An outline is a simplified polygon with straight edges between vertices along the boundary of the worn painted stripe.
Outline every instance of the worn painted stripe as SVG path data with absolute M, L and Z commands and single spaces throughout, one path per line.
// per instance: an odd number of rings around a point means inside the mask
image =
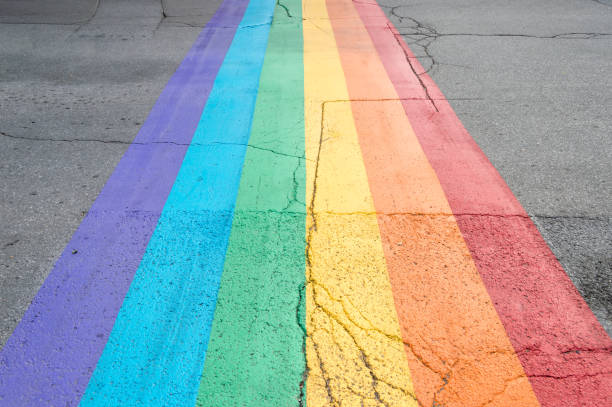
M 464 128 L 434 82 L 425 74 L 416 77 L 412 72 L 423 72 L 423 69 L 377 5 L 359 2 L 355 4 L 381 57 L 386 70 L 402 100 L 403 107 L 428 158 L 436 172 L 473 259 L 508 335 L 541 404 L 545 406 L 606 406 L 612 404 L 612 341 L 598 322 L 548 247 L 535 226 L 503 180 Z M 416 94 L 409 91 L 419 87 L 423 96 L 423 86 L 433 101 L 410 100 Z
M 306 309 L 308 378 L 307 383 L 307 405 L 311 407 L 332 405 L 405 406 L 417 405 L 413 390 L 394 305 L 376 218 L 352 115 L 349 103 L 335 102 L 348 99 L 344 76 L 324 0 L 303 2 L 304 24 L 305 122 L 307 169 L 307 270 Z
M 194 405 L 207 347 L 243 161 L 247 146 L 259 79 L 275 2 L 268 0 L 251 0 L 216 79 L 199 124 L 149 245 L 124 301 L 107 344 L 81 402 L 82 406 L 134 405 L 155 406 L 187 406 Z
M 408 121 L 402 105 L 363 23 L 350 0 L 326 0 L 343 65 L 354 115 L 376 210 L 393 291 L 416 394 L 422 405 L 481 406 L 493 401 L 498 405 L 539 406 L 538 402 L 479 275 L 454 218 L 441 186 Z
M 75 406 L 81 397 L 105 345 L 122 302 L 152 234 L 195 130 L 215 78 L 247 5 L 247 0 L 226 0 L 203 30 L 174 75 L 170 79 L 141 129 L 57 262 L 16 329 L 0 353 L 0 404 L 10 406 Z
M 211 335 L 197 401 L 197 406 L 295 406 L 304 399 L 302 379 L 305 367 L 304 343 L 305 213 L 304 102 L 301 0 L 284 0 L 283 7 L 277 4 L 259 86 L 251 135 L 245 161 Z

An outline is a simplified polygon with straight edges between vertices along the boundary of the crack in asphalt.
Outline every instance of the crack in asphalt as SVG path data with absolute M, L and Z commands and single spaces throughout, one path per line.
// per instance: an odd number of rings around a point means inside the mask
M 374 393 L 374 399 L 379 402 L 385 406 L 389 407 L 389 404 L 383 401 L 377 389 L 378 383 L 382 382 L 377 376 L 374 372 L 374 370 L 369 361 L 365 353 L 362 349 L 359 349 L 360 357 L 364 365 L 365 365 L 372 380 L 372 386 Z
M 314 21 L 319 20 L 321 19 L 307 18 L 302 18 L 303 23 L 305 21 L 306 21 L 314 27 L 326 35 L 330 37 L 334 36 L 333 35 L 331 32 L 327 31 L 317 24 L 314 23 Z
M 84 23 L 85 20 L 82 22 L 59 23 L 45 22 L 0 22 L 0 25 L 37 25 L 62 26 L 74 26 L 79 24 Z
M 429 48 L 432 43 L 438 38 L 438 32 L 433 26 L 425 24 L 414 18 L 397 14 L 396 10 L 403 6 L 382 6 L 380 7 L 390 9 L 390 14 L 400 20 L 400 24 L 403 24 L 404 20 L 409 20 L 415 25 L 411 27 L 416 32 L 409 34 L 399 33 L 399 29 L 395 31 L 392 26 L 387 25 L 394 35 L 411 36 L 420 36 L 423 38 L 411 38 L 412 42 L 407 43 L 407 45 L 416 45 L 420 47 L 430 61 L 429 67 L 420 73 L 417 73 L 407 55 L 406 56 L 411 67 L 418 79 L 423 74 L 428 73 L 436 67 L 439 63 L 434 57 Z M 399 46 L 403 49 L 401 42 Z
M 610 215 L 596 215 L 592 216 L 586 215 L 558 215 L 536 214 L 506 213 L 507 214 L 491 213 L 465 212 L 441 212 L 433 213 L 409 211 L 388 212 L 366 211 L 350 211 L 344 212 L 327 210 L 325 211 L 317 211 L 317 214 L 335 215 L 344 216 L 360 215 L 369 216 L 390 216 L 388 217 L 401 216 L 432 217 L 448 217 L 452 216 L 457 217 L 463 216 L 468 217 L 476 217 L 515 218 L 530 219 L 534 218 L 557 219 L 577 219 L 593 221 L 606 221 L 610 219 Z
M 64 139 L 42 138 L 22 136 L 16 136 L 0 131 L 0 136 L 20 140 L 50 142 L 65 142 L 69 143 L 78 142 L 90 142 L 108 144 L 132 145 L 131 144 L 144 146 L 149 145 L 169 145 L 185 147 L 194 146 L 201 147 L 215 145 L 231 145 L 242 146 L 268 152 L 272 154 L 298 159 L 298 163 L 293 172 L 293 183 L 292 198 L 289 200 L 302 204 L 297 198 L 297 190 L 299 187 L 296 176 L 301 160 L 310 161 L 315 161 L 304 156 L 306 155 L 296 155 L 278 151 L 271 149 L 250 144 L 238 143 L 215 142 L 211 143 L 181 143 L 169 141 L 139 142 L 131 142 L 119 140 L 87 139 Z M 434 217 L 439 216 L 475 216 L 498 217 L 508 218 L 509 217 L 553 219 L 577 219 L 597 221 L 607 221 L 611 217 L 607 215 L 566 215 L 544 214 L 514 214 L 510 213 L 506 214 L 484 213 L 469 212 L 451 213 L 424 213 L 404 211 L 392 212 L 364 212 L 315 211 L 317 213 L 332 215 L 366 215 L 389 216 L 407 216 L 405 215 Z M 335 100 L 324 101 L 323 104 L 330 103 L 369 102 L 379 102 L 409 100 L 428 100 L 421 98 L 406 98 L 404 99 L 369 99 Z M 312 207 L 309 208 L 313 214 Z
M 612 4 L 604 2 L 605 1 L 599 0 L 591 0 L 598 4 L 610 7 L 612 7 Z
M 130 142 L 119 140 L 113 140 L 91 139 L 65 139 L 43 138 L 23 136 L 18 136 L 10 134 L 0 131 L 0 136 L 15 139 L 34 141 L 53 142 L 95 142 L 109 144 L 124 144 L 128 145 L 133 144 L 140 145 L 160 143 L 163 143 L 179 145 L 183 145 L 184 144 L 169 142 L 156 142 L 148 143 Z
M 330 329 L 339 328 L 348 336 L 359 353 L 362 364 L 372 381 L 373 398 L 354 389 L 348 383 L 344 383 L 346 389 L 361 398 L 375 400 L 382 405 L 386 405 L 379 391 L 379 383 L 384 383 L 390 387 L 401 391 L 422 406 L 421 401 L 411 392 L 380 379 L 363 348 L 355 335 L 355 331 L 377 332 L 395 342 L 401 343 L 422 365 L 440 378 L 441 385 L 435 392 L 432 406 L 443 406 L 438 400 L 438 395 L 445 391 L 451 391 L 447 386 L 462 359 L 457 357 L 453 362 L 441 360 L 441 363 L 447 367 L 440 371 L 430 363 L 431 356 L 424 356 L 413 343 L 379 329 L 370 321 L 346 297 L 335 298 L 327 287 L 313 276 L 313 268 L 314 256 L 312 243 L 318 227 L 318 216 L 325 214 L 329 215 L 348 216 L 360 215 L 367 216 L 416 216 L 431 217 L 464 216 L 514 218 L 530 219 L 534 217 L 557 218 L 600 219 L 592 216 L 505 214 L 463 213 L 427 213 L 405 212 L 384 213 L 376 212 L 346 212 L 320 211 L 316 210 L 317 186 L 322 147 L 325 140 L 326 124 L 325 119 L 327 103 L 353 102 L 357 100 L 329 100 L 321 102 L 321 117 L 319 143 L 317 147 L 311 195 L 307 213 L 311 223 L 307 230 L 305 253 L 307 266 L 306 286 L 312 290 L 308 295 L 314 303 L 314 310 L 311 310 L 309 320 L 313 327 L 313 333 L 304 331 L 304 339 L 311 342 L 321 376 L 331 406 L 341 406 L 341 401 L 336 398 L 334 381 L 343 380 L 337 377 L 330 377 L 315 333 L 321 331 L 326 332 L 332 339 L 331 343 L 344 352 L 334 333 L 316 323 L 316 311 L 322 312 L 332 324 Z M 542 375 L 522 375 L 506 379 L 504 388 L 489 399 L 483 406 L 490 404 L 497 397 L 505 393 L 512 382 L 530 377 L 552 377 L 563 380 L 564 376 Z M 308 376 L 307 365 L 299 388 L 301 389 Z M 324 303 L 339 304 L 340 308 L 334 310 Z M 577 349 L 567 349 L 563 353 L 581 352 Z M 491 353 L 507 353 L 507 350 L 495 350 Z M 593 374 L 593 376 L 611 373 L 606 371 Z M 592 351 L 608 352 L 608 349 L 595 349 Z M 557 352 L 546 352 L 554 357 Z M 431 355 L 436 356 L 434 350 L 430 349 Z M 426 340 L 419 347 L 427 345 Z M 382 100 L 363 100 L 377 102 Z M 358 321 L 363 320 L 365 324 Z
M 101 0 L 96 0 L 95 8 L 94 11 L 90 17 L 84 21 L 76 24 L 79 24 L 77 28 L 75 29 L 73 33 L 75 33 L 79 31 L 82 27 L 90 23 L 95 17 L 96 16 L 99 9 L 100 3 Z
M 394 29 L 387 23 L 387 27 L 395 39 L 412 71 L 415 76 L 416 77 L 425 93 L 426 97 L 430 102 L 434 108 L 436 112 L 440 112 L 434 100 L 430 94 L 427 86 L 420 76 L 428 71 L 420 73 L 417 72 L 409 55 L 404 48 L 402 41 L 401 35 L 396 33 Z
M 302 349 L 304 368 L 301 379 L 299 383 L 298 403 L 298 407 L 305 407 L 305 387 L 308 376 L 309 370 L 306 355 L 307 330 L 305 325 L 302 321 L 301 310 L 303 305 L 305 308 L 305 283 L 303 283 L 298 286 L 298 302 L 296 308 L 296 323 L 302 333 Z
M 3 245 L 3 249 L 5 249 L 12 246 L 16 245 L 20 241 L 19 239 L 15 239 Z
M 262 23 L 239 26 L 238 29 L 253 28 L 262 27 L 260 26 L 272 25 L 273 20 L 271 17 L 270 21 Z
M 133 141 L 133 142 L 118 140 L 88 139 L 63 139 L 41 138 L 22 136 L 16 136 L 0 131 L 0 136 L 15 139 L 33 141 L 56 142 L 66 142 L 70 143 L 75 142 L 93 142 L 107 144 L 136 145 L 140 145 L 144 146 L 149 145 L 170 145 L 187 147 L 192 146 L 201 147 L 219 145 L 228 145 L 243 146 L 250 148 L 268 152 L 277 155 L 293 158 L 300 160 L 309 160 L 303 155 L 301 156 L 289 154 L 271 149 L 250 144 L 222 142 L 202 143 L 181 143 L 169 141 L 155 141 L 146 143 Z
M 605 371 L 593 373 L 571 374 L 565 375 L 559 375 L 537 374 L 532 374 L 527 377 L 542 378 L 551 378 L 556 380 L 570 378 L 578 378 L 595 377 L 603 375 L 608 375 L 612 374 L 612 370 L 607 370 L 609 371 Z
M 292 18 L 294 18 L 293 17 L 290 12 L 287 6 L 286 6 L 279 1 L 281 0 L 277 0 L 277 6 L 283 8 L 286 13 L 287 17 Z
M 561 354 L 575 353 L 579 354 L 584 352 L 599 353 L 608 353 L 612 352 L 612 347 L 604 348 L 606 347 L 602 348 L 579 348 L 566 350 L 561 352 Z
M 584 353 L 601 353 L 608 354 L 612 352 L 612 347 L 590 348 L 581 348 L 559 349 L 554 349 L 554 352 L 544 351 L 539 347 L 532 346 L 528 346 L 521 349 L 516 349 L 515 352 L 518 356 L 527 353 L 536 353 L 540 355 L 567 355 L 573 353 L 579 354 Z
M 208 144 L 192 143 L 187 145 L 203 146 L 214 145 L 229 145 L 242 146 L 272 153 L 278 155 L 298 159 L 298 161 L 302 159 L 309 160 L 303 155 L 299 156 L 281 152 L 268 148 L 257 146 L 250 144 L 241 143 L 219 142 L 213 142 Z
M 502 390 L 496 393 L 492 394 L 490 398 L 485 402 L 478 407 L 485 407 L 489 405 L 495 401 L 495 399 L 502 395 L 507 391 L 509 386 L 514 382 L 521 379 L 526 378 L 526 376 L 524 375 L 519 375 L 519 376 L 505 380 L 504 387 Z
M 166 11 L 165 3 L 164 0 L 160 0 L 161 10 L 162 18 L 165 18 L 169 16 L 167 12 Z
M 307 230 L 305 250 L 306 264 L 306 280 L 305 291 L 308 286 L 312 286 L 314 282 L 312 275 L 313 260 L 312 245 L 312 241 L 317 230 L 317 216 L 314 210 L 317 191 L 317 183 L 325 123 L 325 108 L 326 100 L 321 103 L 321 115 L 320 130 L 318 146 L 316 155 L 313 182 L 311 199 L 308 207 L 307 214 L 310 214 L 310 224 Z M 306 331 L 305 335 L 306 339 L 310 338 L 313 345 L 314 352 L 317 359 L 322 378 L 325 384 L 328 399 L 332 406 L 340 406 L 341 404 L 335 400 L 328 375 L 325 368 L 319 349 L 318 343 L 313 339 L 311 334 Z M 313 293 L 313 300 L 315 304 L 315 309 L 321 308 L 317 302 L 314 293 L 314 287 L 312 287 Z
M 378 383 L 383 383 L 393 389 L 398 391 L 417 402 L 420 407 L 423 404 L 417 398 L 415 394 L 390 382 L 380 379 L 376 374 L 365 352 L 358 342 L 350 327 L 329 309 L 323 305 L 318 299 L 317 288 L 322 289 L 332 301 L 338 303 L 342 308 L 342 312 L 349 322 L 361 331 L 376 332 L 394 342 L 406 344 L 402 338 L 386 332 L 378 328 L 362 314 L 360 310 L 347 300 L 357 312 L 370 326 L 370 328 L 364 326 L 358 323 L 355 319 L 351 317 L 350 312 L 346 308 L 343 300 L 334 297 L 326 286 L 310 277 L 308 282 L 313 285 L 313 301 L 316 309 L 324 313 L 329 319 L 334 321 L 347 335 L 351 340 L 358 351 L 363 364 L 372 379 L 374 399 L 384 404 L 377 389 Z M 309 336 L 315 345 L 316 342 L 312 336 Z M 314 313 L 312 313 L 311 322 L 314 317 Z M 340 347 L 337 341 L 333 342 Z M 329 335 L 334 337 L 333 332 Z M 319 327 L 314 330 L 322 329 Z M 331 380 L 326 379 L 327 383 Z
M 308 206 L 307 215 L 309 212 L 311 219 L 311 223 L 307 230 L 305 247 L 306 269 L 306 280 L 304 289 L 305 293 L 307 286 L 311 284 L 312 272 L 312 240 L 317 227 L 317 219 L 314 210 L 317 188 L 317 180 L 319 167 L 321 148 L 324 130 L 324 117 L 325 111 L 324 107 L 325 103 L 323 101 L 321 109 L 320 135 L 315 163 L 314 179 L 311 200 Z M 319 351 L 317 343 L 313 341 L 313 346 L 323 378 L 329 400 L 332 404 L 336 404 L 330 387 Z M 302 379 L 304 382 L 307 380 L 309 372 L 307 364 Z M 310 336 L 305 328 L 304 333 L 304 339 L 305 343 Z
M 169 14 L 165 5 L 165 0 L 160 0 L 161 8 L 161 13 L 160 20 L 154 29 L 152 34 L 156 33 L 167 18 L 171 18 L 192 17 L 189 15 L 171 15 Z M 176 26 L 180 27 L 201 28 L 199 29 L 205 28 L 206 24 L 203 25 L 199 24 L 189 23 L 182 21 L 173 21 L 168 24 L 172 24 L 175 28 Z M 231 27 L 221 26 L 217 28 L 229 28 Z
M 161 12 L 160 20 L 156 26 L 153 31 L 153 34 L 156 34 L 159 29 L 164 21 L 168 16 L 165 9 L 164 0 L 160 0 Z
M 392 15 L 399 19 L 402 24 L 406 18 L 416 25 L 412 27 L 415 31 L 414 35 L 423 36 L 423 38 L 417 39 L 412 43 L 407 45 L 417 45 L 421 47 L 423 51 L 430 60 L 431 62 L 430 66 L 421 74 L 430 72 L 438 63 L 428 48 L 438 37 L 438 32 L 433 26 L 425 24 L 414 18 L 405 16 L 401 16 L 395 12 L 401 6 L 397 6 L 390 9 Z M 400 33 L 398 28 L 397 32 L 401 35 L 409 35 Z
M 317 189 L 317 183 L 321 151 L 322 147 L 324 130 L 325 116 L 325 105 L 328 101 L 323 101 L 321 105 L 321 111 L 320 134 L 315 162 L 312 196 L 308 208 L 307 212 L 311 214 L 311 224 L 308 229 L 306 239 L 306 258 L 308 269 L 311 269 L 312 265 L 311 260 L 311 243 L 313 235 L 317 228 L 317 219 L 314 211 Z
M 297 157 L 298 161 L 293 171 L 292 176 L 292 189 L 291 194 L 288 198 L 287 204 L 283 210 L 284 211 L 288 210 L 292 203 L 297 203 L 305 206 L 305 202 L 300 201 L 297 196 L 299 187 L 299 183 L 297 177 L 297 172 L 301 165 L 301 161 L 305 157 Z
M 337 401 L 334 397 L 333 392 L 331 388 L 329 376 L 325 369 L 319 350 L 317 342 L 313 340 L 313 347 L 315 351 L 315 354 L 319 363 L 319 368 L 321 371 L 322 377 L 324 381 L 327 394 L 329 400 L 332 406 L 341 406 L 341 402 Z
M 380 4 L 381 8 L 388 9 L 391 15 L 397 19 L 403 25 L 405 21 L 409 21 L 413 24 L 407 27 L 400 27 L 395 31 L 389 26 L 394 35 L 399 35 L 407 38 L 406 44 L 409 46 L 416 46 L 420 47 L 424 54 L 419 58 L 426 58 L 429 62 L 423 72 L 417 73 L 412 64 L 409 57 L 407 56 L 408 62 L 416 76 L 420 78 L 421 75 L 431 73 L 438 65 L 449 65 L 454 66 L 454 64 L 443 63 L 437 60 L 430 49 L 431 45 L 438 39 L 442 37 L 461 36 L 523 38 L 581 40 L 604 38 L 612 35 L 612 33 L 592 32 L 573 32 L 550 35 L 523 34 L 517 33 L 494 33 L 490 34 L 478 33 L 447 33 L 439 32 L 434 26 L 426 24 L 413 17 L 398 14 L 398 9 L 406 7 L 405 5 L 392 6 Z M 414 30 L 410 32 L 404 32 L 400 30 L 407 28 Z M 426 87 L 421 80 L 421 84 L 428 94 Z
M 382 398 L 378 390 L 379 383 L 383 383 L 407 396 L 422 405 L 413 393 L 392 383 L 385 381 L 378 377 L 365 351 L 351 331 L 351 327 L 337 316 L 321 302 L 319 298 L 322 289 L 332 302 L 340 304 L 342 312 L 350 324 L 362 331 L 375 331 L 393 341 L 402 343 L 402 338 L 394 336 L 375 327 L 349 299 L 340 299 L 334 298 L 329 289 L 315 279 L 312 273 L 313 263 L 312 241 L 317 230 L 317 217 L 320 213 L 315 210 L 317 191 L 317 185 L 322 146 L 324 141 L 326 104 L 336 102 L 332 100 L 321 102 L 321 116 L 319 140 L 315 163 L 312 193 L 307 212 L 310 218 L 310 224 L 307 230 L 305 253 L 307 269 L 306 278 L 306 286 L 310 286 L 312 290 L 312 298 L 315 310 L 323 312 L 330 321 L 334 321 L 348 336 L 359 353 L 361 361 L 372 380 L 373 399 L 384 405 L 388 405 Z M 317 341 L 312 335 L 319 330 L 325 330 L 332 338 L 336 337 L 330 332 L 318 326 L 314 320 L 315 312 L 311 312 L 310 320 L 315 332 L 310 333 L 306 332 L 306 339 L 310 337 L 330 404 L 336 406 L 341 406 L 341 401 L 335 398 L 331 379 L 326 369 Z M 345 304 L 345 300 L 355 309 L 361 318 L 368 323 L 369 327 L 363 326 L 354 319 Z M 338 341 L 334 340 L 334 344 L 339 347 Z M 366 395 L 360 395 L 363 399 Z
M 579 40 L 588 39 L 594 39 L 604 37 L 612 36 L 612 33 L 578 32 L 564 33 L 546 36 L 542 35 L 528 34 L 498 33 L 487 34 L 479 33 L 440 33 L 436 32 L 431 34 L 420 32 L 407 32 L 409 33 L 399 32 L 400 35 L 407 36 L 417 36 L 417 35 L 429 37 L 435 39 L 448 36 L 466 36 L 489 37 L 515 37 L 526 38 L 549 39 L 563 39 L 570 40 L 575 39 Z

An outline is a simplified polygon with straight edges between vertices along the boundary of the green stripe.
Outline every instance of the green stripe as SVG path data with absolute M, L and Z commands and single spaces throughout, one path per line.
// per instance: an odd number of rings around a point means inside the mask
M 276 7 L 260 81 L 249 145 L 243 169 L 232 228 L 205 365 L 196 406 L 296 406 L 300 398 L 305 406 L 304 388 L 300 385 L 305 367 L 304 341 L 305 223 L 305 190 L 302 11 L 301 0 L 286 0 Z

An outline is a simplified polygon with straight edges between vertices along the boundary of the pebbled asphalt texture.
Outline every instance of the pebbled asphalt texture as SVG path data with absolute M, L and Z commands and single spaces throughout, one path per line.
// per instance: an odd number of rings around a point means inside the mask
M 431 1 L 383 0 L 381 5 L 452 105 L 461 121 L 515 193 L 608 333 L 612 333 L 612 205 L 610 179 L 612 167 L 612 2 L 605 0 L 517 1 L 437 0 Z M 220 2 L 189 0 L 56 0 L 0 1 L 0 346 L 5 343 L 58 257 L 130 143 L 166 83 Z
M 6 342 L 55 262 L 139 129 L 166 83 L 193 43 L 201 29 L 215 12 L 221 1 L 130 0 L 61 0 L 50 2 L 39 0 L 22 1 L 0 0 L 0 346 Z
M 378 2 L 424 67 L 448 99 L 460 120 L 500 173 L 533 220 L 570 277 L 608 333 L 612 335 L 612 184 L 612 60 L 612 2 L 603 0 L 521 1 L 434 0 L 425 2 L 404 0 L 382 0 Z

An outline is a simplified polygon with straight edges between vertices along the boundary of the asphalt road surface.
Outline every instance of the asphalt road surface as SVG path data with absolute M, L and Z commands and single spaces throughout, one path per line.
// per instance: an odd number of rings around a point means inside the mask
M 192 398 L 200 405 L 408 405 L 558 405 L 561 392 L 567 405 L 606 405 L 612 398 L 602 390 L 612 375 L 610 338 L 576 301 L 565 302 L 565 275 L 545 253 L 518 205 L 506 204 L 505 185 L 483 189 L 481 206 L 460 203 L 472 190 L 453 186 L 469 172 L 475 186 L 496 179 L 484 159 L 453 171 L 454 147 L 461 163 L 465 143 L 452 138 L 464 127 L 506 183 L 608 335 L 612 334 L 612 3 L 608 1 L 379 1 L 383 14 L 368 1 L 316 0 L 279 2 L 232 0 L 193 0 L 94 0 L 28 1 L 0 0 L 0 344 L 14 353 L 48 337 L 64 338 L 60 313 L 96 294 L 94 280 L 49 279 L 39 304 L 62 298 L 52 313 L 24 315 L 51 271 L 82 255 L 79 265 L 108 282 L 120 274 L 122 283 L 106 289 L 113 300 L 95 302 L 75 317 L 74 332 L 96 328 L 92 345 L 76 334 L 47 350 L 68 367 L 88 358 L 61 347 L 73 342 L 95 356 L 73 374 L 58 373 L 75 387 L 57 385 L 35 356 L 23 362 L 41 379 L 22 394 L 5 392 L 18 376 L 10 358 L 0 360 L 7 381 L 0 381 L 0 404 L 20 399 L 24 405 L 78 405 L 127 405 L 183 405 Z M 179 283 L 182 271 L 200 264 L 184 254 L 202 252 L 218 273 L 206 281 L 191 280 L 205 291 L 191 291 L 132 277 L 136 267 L 162 270 Z M 413 317 L 409 301 L 418 297 L 399 270 L 411 263 L 423 274 L 412 282 L 434 279 L 435 259 L 463 272 L 441 278 L 469 288 L 455 296 L 454 286 L 429 286 L 420 301 L 429 316 Z M 537 291 L 525 286 L 526 303 L 505 300 L 507 284 L 495 272 L 509 264 L 541 279 Z M 138 379 L 111 379 L 158 373 L 166 378 L 153 391 L 140 391 Z M 151 362 L 158 336 L 178 343 L 161 364 Z M 186 309 L 162 311 L 180 296 L 180 303 L 211 309 L 189 320 Z M 403 201 L 402 192 L 416 186 L 398 175 L 417 173 L 422 196 Z M 90 255 L 84 247 L 100 238 L 119 255 Z M 368 139 L 363 134 L 414 134 L 418 142 Z M 188 193 L 207 181 L 212 202 L 208 208 Z M 385 15 L 397 30 L 388 38 L 364 28 L 378 25 Z M 546 360 L 547 342 L 565 358 L 556 370 L 537 369 L 560 358 Z M 155 192 L 174 185 L 160 221 Z M 207 365 L 191 367 L 184 356 L 203 347 Z M 160 323 L 169 315 L 182 315 L 187 327 L 173 328 Z M 209 176 L 189 179 L 203 162 L 212 162 Z M 155 157 L 116 167 L 129 154 Z M 173 132 L 201 135 L 200 142 L 173 138 Z M 454 353 L 477 360 L 455 369 Z M 189 391 L 172 393 L 197 369 Z M 103 314 L 105 323 L 83 323 L 93 311 Z M 364 269 L 359 281 L 333 276 Z M 262 340 L 246 341 L 244 329 L 258 331 Z M 142 140 L 170 122 L 153 144 Z M 85 220 L 79 247 L 70 240 Z M 413 54 L 397 54 L 401 38 Z M 15 328 L 39 319 L 43 328 Z M 412 233 L 421 240 L 413 245 L 400 239 Z M 418 158 L 423 155 L 419 142 L 434 170 Z M 354 134 L 356 142 L 348 142 L 338 135 Z M 267 282 L 248 276 L 256 269 Z M 451 212 L 460 226 L 446 224 Z M 558 337 L 568 337 L 563 347 L 553 341 Z M 526 280 L 516 279 L 515 294 Z M 54 361 L 45 369 L 60 371 Z M 580 368 L 562 374 L 569 364 Z M 210 138 L 215 131 L 228 138 Z
M 220 1 L 187 3 L 164 1 L 164 12 L 160 1 L 139 1 L 91 1 L 24 2 L 4 1 L 0 4 L 1 53 L 2 181 L 2 260 L 0 305 L 1 341 L 2 345 L 10 335 L 57 259 L 136 134 L 168 80 L 182 60 L 203 27 L 218 8 Z
M 612 3 L 604 1 L 528 1 L 506 2 L 459 1 L 395 2 L 379 3 L 447 98 L 463 124 L 502 176 L 538 227 L 549 245 L 608 333 L 612 333 L 612 228 L 609 217 L 612 212 L 611 187 L 612 122 L 610 118 L 612 75 L 610 68 L 612 61 Z

